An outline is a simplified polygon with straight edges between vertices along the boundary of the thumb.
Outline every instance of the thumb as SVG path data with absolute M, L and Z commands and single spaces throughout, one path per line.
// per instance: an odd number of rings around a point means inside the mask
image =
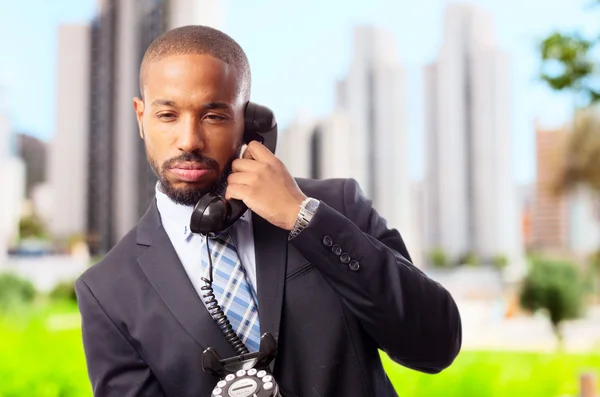
M 253 159 L 252 154 L 251 156 L 250 151 L 247 150 L 248 146 L 247 144 L 243 144 L 241 148 L 239 158 L 242 159 Z

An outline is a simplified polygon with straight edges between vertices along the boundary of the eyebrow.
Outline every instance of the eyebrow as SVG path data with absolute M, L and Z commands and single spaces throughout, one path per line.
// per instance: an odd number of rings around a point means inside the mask
M 205 110 L 226 110 L 231 109 L 230 105 L 224 102 L 218 102 L 214 101 L 216 102 L 211 102 L 207 103 L 202 106 Z M 155 99 L 152 103 L 153 106 L 159 106 L 176 107 L 176 103 L 174 101 L 166 99 Z
M 155 99 L 152 103 L 153 106 L 166 106 L 173 107 L 175 106 L 175 102 L 170 100 L 162 99 Z
M 227 110 L 232 109 L 230 105 L 224 102 L 209 102 L 203 106 L 204 109 L 209 110 Z

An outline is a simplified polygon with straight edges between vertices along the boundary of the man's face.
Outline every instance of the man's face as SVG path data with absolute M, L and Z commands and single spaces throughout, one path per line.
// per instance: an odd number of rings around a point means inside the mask
M 194 205 L 205 192 L 223 193 L 232 162 L 235 158 L 242 143 L 245 103 L 240 94 L 237 68 L 209 55 L 173 55 L 147 65 L 143 100 L 135 98 L 134 103 L 141 136 L 144 140 L 149 163 L 157 176 L 163 192 L 176 202 L 185 205 Z

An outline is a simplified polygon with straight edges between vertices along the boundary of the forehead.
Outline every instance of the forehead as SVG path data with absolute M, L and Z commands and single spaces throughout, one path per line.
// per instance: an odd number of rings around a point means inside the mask
M 194 101 L 199 100 L 216 100 L 232 102 L 236 100 L 239 92 L 240 82 L 238 69 L 215 57 L 205 54 L 187 54 L 183 55 L 171 55 L 156 61 L 151 61 L 146 68 L 144 95 L 150 98 L 162 98 Z

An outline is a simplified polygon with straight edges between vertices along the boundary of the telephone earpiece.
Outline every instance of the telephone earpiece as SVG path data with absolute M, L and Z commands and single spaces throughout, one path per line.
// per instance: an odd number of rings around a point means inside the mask
M 205 234 L 214 233 L 218 233 L 226 229 L 241 217 L 248 208 L 241 200 L 226 200 L 221 196 L 207 192 L 198 202 L 195 206 L 190 221 L 190 230 L 194 233 Z M 259 141 L 273 153 L 275 153 L 277 138 L 277 125 L 275 117 L 272 111 L 267 107 L 250 102 L 248 102 L 245 109 L 245 126 L 243 138 L 245 143 L 255 140 Z

